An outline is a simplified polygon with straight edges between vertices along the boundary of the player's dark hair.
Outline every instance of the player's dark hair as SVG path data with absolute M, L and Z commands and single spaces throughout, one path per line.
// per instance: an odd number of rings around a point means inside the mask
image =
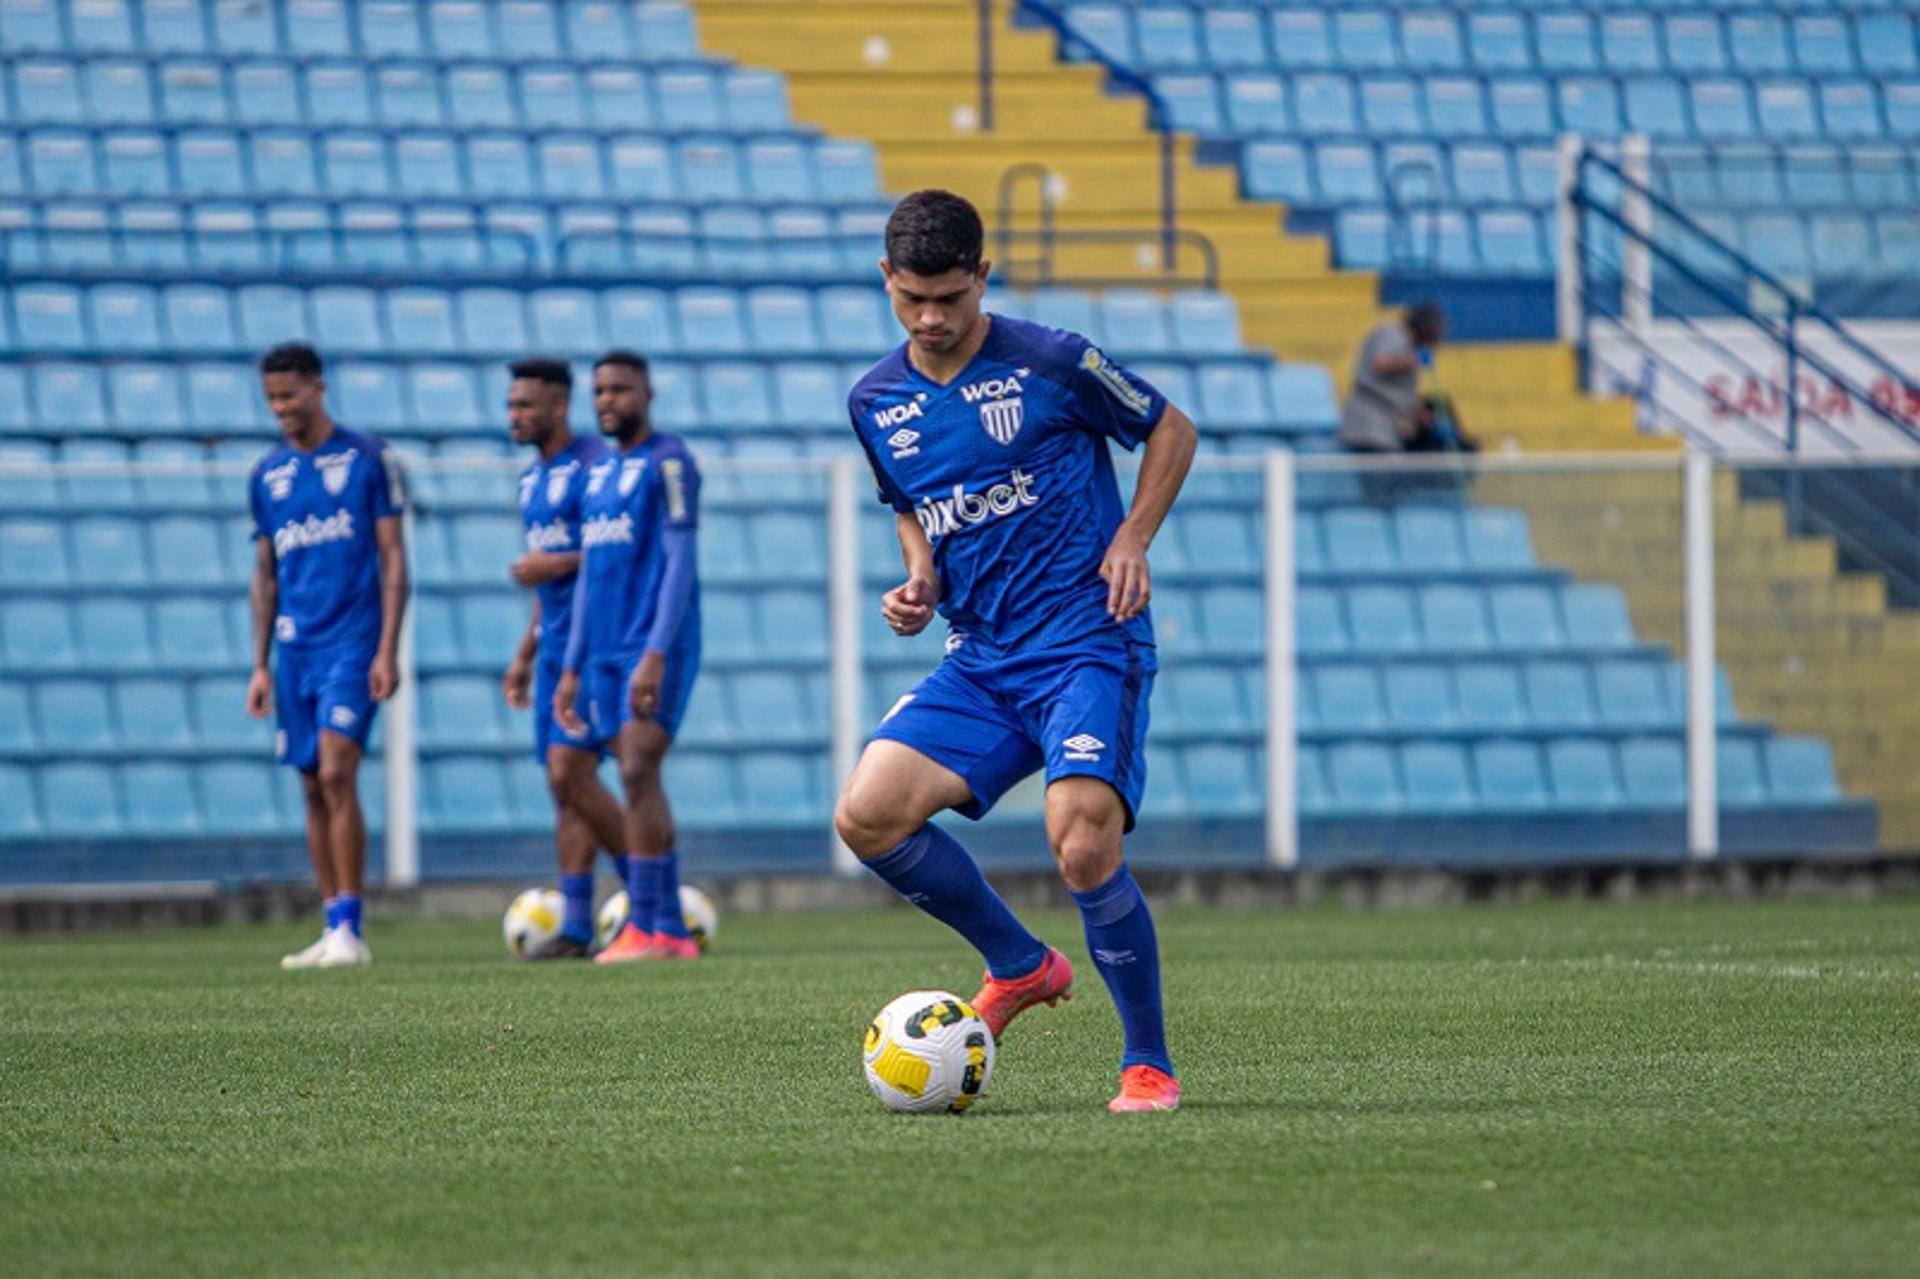
M 594 366 L 596 370 L 603 366 L 612 365 L 632 368 L 644 378 L 651 378 L 648 362 L 645 357 L 631 350 L 623 348 L 616 348 L 607 351 L 597 359 Z
M 1421 301 L 1409 308 L 1406 314 L 1405 323 L 1417 342 L 1423 345 L 1431 345 L 1439 340 L 1444 333 L 1446 325 L 1445 313 L 1437 303 L 1430 301 Z
M 571 367 L 566 362 L 546 357 L 530 357 L 513 362 L 508 368 L 513 379 L 528 379 L 570 390 L 573 382 Z
M 977 272 L 982 261 L 984 234 L 981 218 L 973 204 L 959 195 L 940 189 L 924 189 L 902 198 L 891 213 L 885 229 L 885 253 L 892 268 L 927 277 L 939 276 L 954 270 Z
M 286 342 L 273 347 L 262 356 L 259 367 L 261 374 L 290 373 L 312 378 L 321 377 L 323 370 L 323 361 L 318 352 L 309 344 L 302 342 Z

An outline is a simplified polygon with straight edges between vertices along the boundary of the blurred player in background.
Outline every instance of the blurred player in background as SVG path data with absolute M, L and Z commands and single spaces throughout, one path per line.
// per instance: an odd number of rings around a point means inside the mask
M 1164 1034 L 1156 933 L 1145 901 L 1122 858 L 1122 834 L 1133 827 L 1144 786 L 1148 699 L 1156 667 L 1147 550 L 1183 484 L 1197 441 L 1187 416 L 1080 336 L 980 311 L 988 274 L 980 216 L 964 198 L 931 189 L 904 198 L 889 217 L 882 274 L 908 342 L 873 367 L 851 391 L 849 413 L 884 500 L 893 507 L 908 580 L 882 597 L 882 614 L 897 634 L 919 634 L 938 612 L 948 620 L 947 658 L 884 717 L 839 799 L 835 826 L 852 851 L 907 899 L 960 933 L 984 955 L 988 974 L 972 1005 L 998 1038 L 1023 1009 L 1068 997 L 1074 974 L 1065 956 L 1030 933 L 996 894 L 960 843 L 929 820 L 949 807 L 977 820 L 1020 779 L 1045 767 L 1047 840 L 1082 915 L 1087 945 L 1120 1013 L 1125 1042 L 1114 1112 L 1175 1110 L 1181 1097 Z M 1146 447 L 1131 508 L 1124 516 L 1107 441 Z
M 655 431 L 648 417 L 652 394 L 646 360 L 630 351 L 615 350 L 603 355 L 594 368 L 594 403 L 601 431 L 614 449 L 589 468 L 581 526 L 582 559 L 562 673 L 552 701 L 554 717 L 566 732 L 614 740 L 625 794 L 630 917 L 620 933 L 595 958 L 600 963 L 697 958 L 700 953 L 681 916 L 675 826 L 660 771 L 686 709 L 700 661 L 700 620 L 695 539 L 700 480 L 693 458 L 682 439 Z M 584 718 L 576 709 L 583 694 L 589 712 Z
M 520 476 L 518 496 L 528 550 L 508 569 L 514 582 L 534 592 L 529 625 L 505 674 L 502 689 L 509 706 L 534 712 L 534 754 L 547 776 L 556 814 L 556 848 L 565 913 L 559 936 L 527 957 L 535 959 L 588 957 L 593 941 L 593 869 L 596 848 L 608 848 L 623 884 L 631 877 L 621 807 L 599 780 L 596 769 L 609 740 L 588 726 L 578 735 L 558 726 L 552 708 L 572 621 L 572 598 L 580 562 L 581 511 L 590 468 L 610 454 L 598 439 L 574 436 L 568 422 L 573 373 L 564 361 L 535 358 L 513 363 L 507 397 L 512 441 L 538 451 Z
M 397 645 L 408 592 L 399 473 L 389 466 L 382 441 L 338 427 L 326 409 L 322 358 L 307 344 L 286 343 L 267 352 L 260 362 L 265 398 L 285 438 L 254 466 L 248 496 L 257 548 L 251 586 L 253 666 L 246 694 L 247 711 L 256 717 L 277 714 L 276 754 L 280 762 L 300 770 L 304 789 L 308 850 L 326 909 L 321 939 L 280 961 L 288 969 L 348 967 L 372 962 L 361 931 L 366 828 L 357 790 L 357 771 L 378 705 L 398 688 Z

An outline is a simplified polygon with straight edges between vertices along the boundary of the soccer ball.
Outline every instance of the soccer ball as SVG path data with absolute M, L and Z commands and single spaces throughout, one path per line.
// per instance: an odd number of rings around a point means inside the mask
M 564 916 L 564 902 L 561 894 L 553 888 L 529 888 L 516 896 L 508 908 L 503 919 L 503 934 L 509 953 L 522 959 L 552 941 L 560 931 Z
M 996 1056 L 992 1034 L 985 1023 L 961 997 L 944 991 L 914 991 L 897 997 L 878 1012 L 864 1033 L 863 1064 L 867 1081 L 878 1099 L 891 1110 L 913 1113 L 934 1112 L 962 1113 L 986 1092 Z
M 702 951 L 706 950 L 717 934 L 718 924 L 717 912 L 708 896 L 698 888 L 682 884 L 679 890 L 681 910 L 687 930 Z M 604 948 L 617 936 L 628 919 L 629 911 L 629 897 L 625 890 L 618 890 L 603 903 L 596 919 L 596 937 L 599 945 Z

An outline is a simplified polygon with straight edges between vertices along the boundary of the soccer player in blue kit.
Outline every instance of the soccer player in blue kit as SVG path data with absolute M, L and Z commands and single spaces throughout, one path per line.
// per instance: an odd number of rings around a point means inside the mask
M 883 272 L 894 311 L 910 340 L 873 367 L 852 390 L 848 409 L 883 498 L 894 510 L 908 580 L 882 597 L 883 617 L 902 636 L 921 632 L 938 612 L 949 622 L 946 659 L 882 719 L 840 797 L 834 821 L 841 837 L 866 865 L 915 905 L 956 930 L 984 956 L 988 974 L 972 1005 L 998 1038 L 1022 1010 L 1069 997 L 1074 973 L 1065 956 L 1030 933 L 990 886 L 961 844 L 929 819 L 949 807 L 976 820 L 1019 780 L 1045 766 L 1047 841 L 1082 915 L 1087 945 L 1117 1007 L 1125 1039 L 1114 1112 L 1173 1111 L 1181 1099 L 1164 1032 L 1156 935 L 1146 902 L 1122 858 L 1122 835 L 1133 826 L 1144 785 L 1148 698 L 1155 670 L 1147 550 L 1182 486 L 1197 443 L 1193 422 L 1152 388 L 1075 334 L 980 311 L 988 273 L 981 221 L 972 204 L 946 191 L 924 190 L 902 199 L 886 224 Z M 1107 441 L 1145 449 L 1131 510 L 1123 512 Z
M 257 551 L 251 585 L 253 666 L 246 693 L 247 711 L 256 717 L 277 716 L 276 754 L 280 762 L 300 770 L 305 796 L 307 845 L 325 907 L 325 928 L 320 940 L 280 961 L 288 969 L 351 967 L 372 962 L 362 934 L 362 895 L 367 833 L 357 790 L 357 772 L 378 705 L 398 688 L 397 644 L 408 591 L 399 476 L 388 464 L 382 441 L 338 427 L 326 409 L 322 359 L 309 345 L 289 342 L 267 352 L 260 362 L 264 394 L 285 438 L 253 467 L 248 490 Z
M 557 855 L 565 914 L 559 935 L 527 956 L 532 959 L 585 958 L 593 943 L 593 873 L 596 848 L 608 848 L 623 883 L 630 877 L 621 807 L 599 780 L 596 768 L 608 742 L 589 727 L 577 735 L 557 725 L 551 710 L 572 621 L 572 598 L 580 562 L 581 511 L 590 468 L 610 455 L 599 439 L 575 436 L 567 422 L 573 375 L 564 361 L 531 357 L 511 365 L 508 393 L 509 428 L 513 442 L 538 451 L 520 476 L 518 497 L 528 549 L 508 570 L 515 583 L 534 591 L 529 625 L 503 678 L 503 696 L 512 708 L 534 710 L 534 756 L 546 774 L 555 806 Z
M 605 353 L 594 366 L 594 404 L 601 431 L 614 445 L 611 452 L 589 468 L 581 524 L 582 561 L 573 598 L 572 623 L 553 704 L 554 719 L 569 733 L 590 733 L 614 741 L 626 802 L 630 918 L 618 935 L 594 957 L 597 963 L 697 959 L 700 953 L 680 914 L 676 829 L 660 770 L 686 709 L 700 662 L 700 616 L 695 549 L 700 476 L 684 440 L 652 429 L 649 413 L 652 395 L 646 360 L 628 350 Z M 588 715 L 577 710 L 584 693 Z

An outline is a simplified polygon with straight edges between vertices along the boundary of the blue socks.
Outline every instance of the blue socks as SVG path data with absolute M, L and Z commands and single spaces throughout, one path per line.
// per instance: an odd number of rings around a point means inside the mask
M 561 935 L 571 941 L 587 945 L 592 942 L 594 933 L 593 910 L 593 895 L 594 879 L 591 871 L 577 874 L 563 874 L 560 878 L 560 890 L 564 903 L 564 911 Z
M 939 828 L 929 823 L 889 852 L 864 864 L 913 904 L 955 930 L 982 954 L 993 976 L 1003 980 L 1031 974 L 1046 956 L 1045 945 L 1025 928 L 988 883 L 961 843 Z
M 629 896 L 629 922 L 644 932 L 654 931 L 661 895 L 661 886 L 665 858 L 632 855 L 629 859 L 628 890 Z
M 676 851 L 670 851 L 656 861 L 660 864 L 659 877 L 659 896 L 651 932 L 677 938 L 685 938 L 689 936 L 679 902 L 679 881 Z
M 1082 914 L 1087 946 L 1116 1006 L 1122 1023 L 1125 1045 L 1121 1068 L 1142 1064 L 1153 1066 L 1171 1075 L 1173 1071 L 1165 1040 L 1157 939 L 1148 907 L 1128 868 L 1123 864 L 1105 883 L 1089 891 L 1071 893 Z
M 614 872 L 620 884 L 624 887 L 630 880 L 632 855 L 624 853 L 609 853 Z
M 326 900 L 324 911 L 325 927 L 329 930 L 341 926 L 347 926 L 355 937 L 362 936 L 362 898 L 355 894 L 341 894 Z

